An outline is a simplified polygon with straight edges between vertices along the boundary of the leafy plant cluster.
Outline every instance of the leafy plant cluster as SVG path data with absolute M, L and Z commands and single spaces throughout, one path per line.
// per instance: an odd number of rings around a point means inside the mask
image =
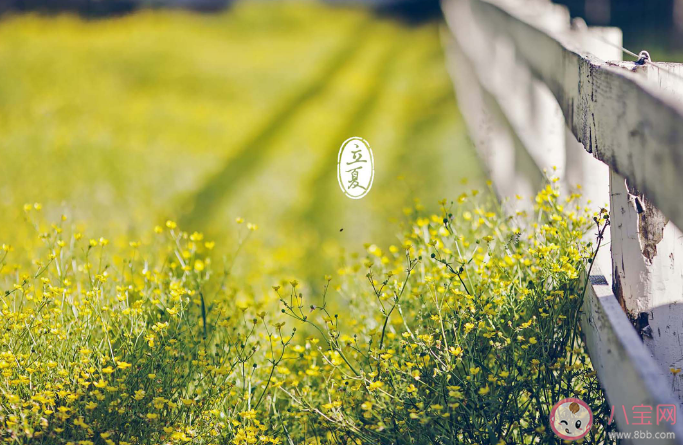
M 453 202 L 441 201 L 440 213 L 429 215 L 419 206 L 413 209 L 398 244 L 384 248 L 367 244 L 366 254 L 345 257 L 318 297 L 295 280 L 284 280 L 267 296 L 252 296 L 231 274 L 232 261 L 212 259 L 214 244 L 201 234 L 181 231 L 172 220 L 155 229 L 149 240 L 123 243 L 86 237 L 63 221 L 46 228 L 40 221 L 40 205 L 26 206 L 25 215 L 37 230 L 38 238 L 18 246 L 2 245 L 0 278 L 3 288 L 0 305 L 0 439 L 7 443 L 88 444 L 423 444 L 507 444 L 556 443 L 547 421 L 551 406 L 565 397 L 580 397 L 592 407 L 596 422 L 585 442 L 598 443 L 605 439 L 606 402 L 581 342 L 578 321 L 585 282 L 582 277 L 597 248 L 584 237 L 592 226 L 600 235 L 609 221 L 605 212 L 588 217 L 575 194 L 561 201 L 557 189 L 549 185 L 536 197 L 534 210 L 505 218 L 495 202 L 465 193 Z M 257 227 L 237 219 L 242 229 L 235 251 Z

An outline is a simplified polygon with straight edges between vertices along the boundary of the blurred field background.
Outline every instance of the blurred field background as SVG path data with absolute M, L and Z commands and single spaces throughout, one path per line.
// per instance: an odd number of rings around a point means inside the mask
M 170 10 L 139 11 L 125 16 L 90 20 L 68 14 L 41 16 L 32 14 L 4 15 L 0 22 L 0 241 L 20 247 L 28 226 L 21 223 L 24 203 L 42 203 L 47 222 L 57 220 L 62 213 L 88 226 L 88 236 L 129 237 L 146 236 L 156 224 L 177 219 L 185 231 L 203 231 L 228 258 L 234 254 L 239 236 L 236 216 L 258 225 L 236 269 L 248 282 L 264 284 L 264 276 L 297 277 L 314 283 L 338 267 L 341 252 L 361 251 L 365 242 L 395 243 L 396 221 L 419 204 L 435 210 L 439 198 L 454 198 L 465 189 L 483 186 L 482 170 L 468 140 L 443 61 L 437 19 L 415 24 L 362 9 L 307 3 L 242 2 L 214 15 Z M 366 138 L 375 153 L 376 173 L 373 189 L 362 201 L 345 198 L 336 182 L 336 157 L 341 143 L 351 135 Z
M 362 251 L 366 242 L 386 245 L 395 241 L 396 221 L 416 205 L 434 209 L 438 199 L 455 197 L 468 188 L 482 188 L 483 174 L 467 136 L 443 62 L 438 15 L 422 21 L 415 13 L 400 17 L 377 13 L 368 7 L 312 2 L 219 2 L 222 9 L 206 14 L 177 9 L 149 9 L 156 2 L 5 2 L 0 5 L 9 12 L 0 17 L 0 243 L 21 244 L 31 227 L 21 222 L 24 203 L 43 203 L 47 221 L 57 220 L 62 213 L 88 226 L 91 236 L 140 237 L 168 219 L 177 220 L 186 231 L 202 231 L 230 261 L 244 228 L 234 223 L 237 216 L 257 225 L 235 270 L 251 283 L 268 284 L 264 276 L 294 276 L 312 283 L 339 267 L 341 253 Z M 624 25 L 625 44 L 633 50 L 648 49 L 655 60 L 683 60 L 675 17 L 654 13 L 673 8 L 671 0 L 644 3 L 631 0 L 627 9 L 644 8 L 641 17 L 655 17 L 630 28 L 621 3 L 612 3 L 607 15 L 594 7 L 607 1 L 566 1 L 575 15 L 585 15 L 590 24 Z M 343 140 L 353 136 L 365 137 L 375 153 L 376 177 L 371 193 L 361 201 L 347 199 L 336 183 L 336 154 Z

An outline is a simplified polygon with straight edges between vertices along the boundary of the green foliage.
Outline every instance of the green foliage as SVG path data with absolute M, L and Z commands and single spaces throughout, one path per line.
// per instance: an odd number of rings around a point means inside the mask
M 410 28 L 355 9 L 335 9 L 315 4 L 249 3 L 215 17 L 151 11 L 116 19 L 85 21 L 70 17 L 15 16 L 0 22 L 0 177 L 0 224 L 3 228 L 0 265 L 0 440 L 23 444 L 73 444 L 436 443 L 547 443 L 555 440 L 547 427 L 547 412 L 558 399 L 576 394 L 590 404 L 599 419 L 605 403 L 577 335 L 576 319 L 584 283 L 578 278 L 592 249 L 581 239 L 588 223 L 574 196 L 561 206 L 552 188 L 539 195 L 535 217 L 503 218 L 490 196 L 465 194 L 433 215 L 420 203 L 460 194 L 467 175 L 477 187 L 482 175 L 454 103 L 435 23 Z M 378 168 L 373 189 L 362 201 L 351 201 L 337 189 L 334 160 L 341 141 L 356 134 L 370 141 Z M 589 440 L 598 441 L 605 431 L 598 425 Z M 358 239 L 375 240 L 359 254 Z
M 465 193 L 449 205 L 442 200 L 440 214 L 428 215 L 419 207 L 413 210 L 400 247 L 368 245 L 366 257 L 346 258 L 334 276 L 328 276 L 321 301 L 306 302 L 297 280 L 282 281 L 266 299 L 254 300 L 230 276 L 231 262 L 216 268 L 211 254 L 215 246 L 201 234 L 181 232 L 171 220 L 148 241 L 113 246 L 104 238 L 89 240 L 60 223 L 41 231 L 39 206 L 24 209 L 39 235 L 33 247 L 21 254 L 6 244 L 0 265 L 3 288 L 0 348 L 0 418 L 4 440 L 22 443 L 147 444 L 160 443 L 406 443 L 549 443 L 555 437 L 547 426 L 550 407 L 563 398 L 576 396 L 590 404 L 598 420 L 606 414 L 604 398 L 579 338 L 578 316 L 585 282 L 581 273 L 595 251 L 583 238 L 591 222 L 582 211 L 575 194 L 559 205 L 557 191 L 549 186 L 538 195 L 532 219 L 521 212 L 514 218 L 502 217 L 493 201 L 485 203 Z M 587 442 L 598 443 L 605 437 L 605 425 L 597 420 Z M 329 300 L 333 296 L 346 302 L 346 311 L 333 313 Z M 256 226 L 243 227 L 237 250 Z M 594 218 L 600 232 L 606 224 L 606 215 Z
M 578 338 L 578 317 L 586 282 L 580 279 L 584 267 L 593 259 L 595 248 L 582 240 L 590 224 L 602 234 L 608 222 L 604 213 L 592 222 L 581 210 L 574 195 L 560 205 L 557 191 L 549 186 L 537 196 L 535 211 L 530 219 L 521 211 L 516 218 L 504 219 L 492 205 L 470 204 L 468 195 L 462 195 L 456 204 L 443 201 L 440 215 L 421 216 L 406 230 L 402 247 L 391 246 L 387 253 L 372 244 L 362 268 L 352 268 L 338 290 L 353 302 L 351 313 L 339 315 L 328 312 L 325 300 L 320 308 L 304 304 L 297 290 L 278 291 L 287 314 L 302 323 L 313 326 L 323 340 L 310 339 L 295 365 L 308 364 L 305 374 L 295 370 L 281 387 L 291 398 L 314 435 L 335 443 L 358 439 L 363 443 L 420 444 L 424 443 L 501 444 L 553 443 L 556 439 L 548 424 L 551 407 L 566 397 L 579 397 L 591 406 L 597 419 L 586 442 L 603 443 L 609 411 L 595 374 Z M 359 286 L 364 273 L 370 284 Z
M 239 419 L 239 412 L 258 408 L 269 386 L 251 393 L 252 381 L 262 381 L 269 371 L 261 339 L 281 330 L 266 325 L 262 317 L 248 318 L 234 288 L 223 287 L 227 269 L 218 278 L 212 274 L 210 254 L 214 243 L 204 241 L 201 233 L 184 234 L 169 220 L 166 230 L 156 227 L 156 239 L 142 246 L 137 240 L 118 247 L 111 256 L 109 239 L 87 239 L 63 226 L 65 218 L 48 231 L 38 233 L 36 245 L 30 251 L 31 262 L 24 266 L 10 261 L 27 259 L 4 244 L 1 265 L 4 292 L 0 317 L 3 335 L 0 341 L 0 438 L 12 443 L 97 443 L 116 444 L 172 442 L 211 443 L 211 438 L 234 437 L 233 426 L 222 419 Z M 271 344 L 271 357 L 281 356 L 289 340 Z M 39 218 L 35 208 L 26 207 L 26 214 L 33 221 Z M 205 295 L 212 297 L 208 304 Z

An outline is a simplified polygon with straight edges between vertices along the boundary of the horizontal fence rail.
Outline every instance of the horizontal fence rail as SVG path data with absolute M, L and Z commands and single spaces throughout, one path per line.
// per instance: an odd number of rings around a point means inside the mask
M 683 367 L 683 262 L 683 235 L 676 226 L 683 227 L 683 139 L 683 64 L 622 61 L 621 31 L 615 28 L 588 28 L 582 20 L 571 21 L 565 8 L 543 0 L 442 0 L 442 7 L 449 27 L 442 32 L 449 68 L 469 132 L 501 198 L 533 194 L 544 181 L 543 170 L 556 168 L 567 189 L 580 182 L 594 209 L 609 205 L 611 221 L 611 252 L 601 251 L 589 277 L 591 285 L 583 303 L 581 322 L 589 354 L 610 403 L 618 411 L 638 406 L 677 405 L 680 414 L 683 387 L 679 376 L 668 369 Z M 655 441 L 660 444 L 683 444 L 682 421 L 675 424 L 655 422 L 646 426 L 629 424 L 615 414 L 620 432 L 674 433 L 676 437 Z M 633 439 L 624 443 L 653 443 L 651 439 Z

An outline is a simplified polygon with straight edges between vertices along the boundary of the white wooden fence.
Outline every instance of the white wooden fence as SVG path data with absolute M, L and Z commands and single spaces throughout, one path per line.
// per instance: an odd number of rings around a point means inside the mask
M 567 10 L 546 0 L 442 0 L 447 26 L 443 33 L 449 67 L 463 114 L 472 138 L 501 197 L 529 196 L 543 184 L 542 170 L 555 167 L 567 190 L 578 183 L 596 208 L 609 205 L 611 221 L 611 248 L 600 253 L 590 279 L 591 285 L 584 302 L 581 321 L 589 354 L 615 413 L 618 429 L 625 432 L 675 433 L 675 439 L 634 439 L 627 443 L 683 444 L 683 418 L 674 423 L 655 421 L 657 405 L 675 404 L 680 417 L 683 397 L 682 375 L 670 371 L 683 367 L 683 235 L 676 226 L 683 227 L 683 64 L 622 62 L 621 31 L 615 28 L 588 28 L 582 20 L 571 21 Z M 652 425 L 627 424 L 622 413 L 641 405 L 652 407 Z M 595 423 L 609 420 L 596 418 Z

